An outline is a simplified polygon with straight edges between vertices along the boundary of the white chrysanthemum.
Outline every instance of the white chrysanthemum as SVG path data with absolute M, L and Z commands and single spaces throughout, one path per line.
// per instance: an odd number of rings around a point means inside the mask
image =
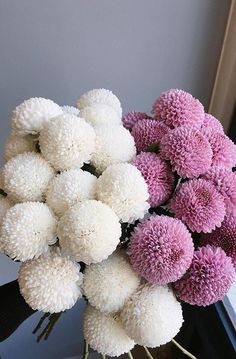
M 133 340 L 129 338 L 122 326 L 118 318 L 114 317 L 110 315 L 106 315 L 89 305 L 85 308 L 84 321 L 84 337 L 87 342 L 91 348 L 99 353 L 111 356 L 111 357 L 118 356 L 128 352 L 133 348 L 135 344 Z
M 46 160 L 57 170 L 61 171 L 73 168 L 74 167 L 82 167 L 82 165 L 90 160 L 95 144 L 95 134 L 94 130 L 85 120 L 74 115 L 65 114 L 56 117 L 46 124 L 40 133 L 39 142 L 41 151 Z
M 95 128 L 96 137 L 95 142 L 95 148 L 91 159 L 91 163 L 96 169 L 100 173 L 104 171 L 108 166 L 113 164 L 127 162 L 131 161 L 134 157 L 136 153 L 136 149 L 133 136 L 131 135 L 129 131 L 122 126 L 113 125 L 109 126 L 106 125 Z
M 20 136 L 24 136 L 30 134 L 35 134 L 39 133 L 45 123 L 49 121 L 53 117 L 60 115 L 64 111 L 62 111 L 61 107 L 51 100 L 43 98 L 31 98 L 26 100 L 18 106 L 15 109 L 12 114 L 12 129 L 14 134 Z
M 80 169 L 71 169 L 60 174 L 56 176 L 50 184 L 47 192 L 46 199 L 47 203 L 53 210 L 58 216 L 62 216 L 66 210 L 78 202 L 87 199 L 95 199 L 95 185 L 97 178 L 93 175 L 88 172 L 84 171 Z
M 127 301 L 121 312 L 121 320 L 126 331 L 137 344 L 150 347 L 156 347 L 165 344 L 173 339 L 182 326 L 183 320 L 181 304 L 176 299 L 171 289 L 166 286 L 156 286 L 148 284 L 145 284 Z
M 140 283 L 140 278 L 136 272 L 135 273 L 128 259 L 127 255 L 120 251 L 117 251 L 110 256 L 105 260 L 99 263 L 88 266 L 86 268 L 84 276 L 84 283 L 83 285 L 84 293 L 90 304 L 95 307 L 100 311 L 110 313 L 119 311 L 127 300 L 137 289 Z
M 96 191 L 97 199 L 109 205 L 123 222 L 131 222 L 139 218 L 143 218 L 149 207 L 147 201 L 149 197 L 147 185 L 139 170 L 133 165 L 126 163 L 122 163 L 109 166 L 97 180 Z
M 12 207 L 13 204 L 12 203 L 7 197 L 0 195 L 0 227 L 2 226 L 2 222 L 5 215 L 7 211 L 10 207 Z
M 120 102 L 118 98 L 112 92 L 112 91 L 105 89 L 101 88 L 103 89 L 94 89 L 87 92 L 82 95 L 77 101 L 77 107 L 81 110 L 86 107 L 96 103 L 103 104 L 104 104 L 113 108 L 117 113 L 120 119 L 122 116 L 122 110 Z
M 61 107 L 64 113 L 71 114 L 78 116 L 79 116 L 80 111 L 79 110 L 79 109 L 73 106 L 68 106 L 66 105 Z M 82 115 L 81 117 L 83 117 Z
M 6 162 L 17 155 L 26 152 L 34 152 L 36 149 L 35 145 L 36 145 L 35 139 L 32 135 L 24 136 L 26 137 L 21 137 L 13 135 L 10 135 L 7 139 L 7 140 L 4 147 L 4 161 Z
M 24 261 L 38 257 L 47 251 L 49 247 L 48 246 L 56 242 L 56 228 L 57 222 L 52 212 L 46 204 L 38 202 L 26 202 L 17 204 L 10 208 L 6 213 L 3 219 L 1 233 L 1 243 L 3 244 L 4 252 L 13 259 Z
M 122 124 L 121 119 L 116 110 L 110 106 L 103 104 L 99 103 L 95 103 L 81 109 L 80 114 L 80 116 L 86 120 L 86 122 L 87 122 L 93 126 L 97 126 L 106 124 L 107 125 L 120 125 Z
M 18 279 L 20 291 L 25 300 L 32 309 L 51 313 L 60 312 L 71 308 L 82 295 L 81 293 L 80 286 L 82 283 L 82 273 L 80 273 L 80 266 L 70 259 L 61 255 L 59 251 L 54 249 L 46 254 L 41 256 L 37 259 L 28 261 L 21 265 Z
M 31 152 L 27 152 L 19 155 L 9 160 L 3 167 L 3 189 L 9 196 L 9 198 L 15 202 L 36 201 L 42 201 L 50 181 L 51 181 L 55 174 L 53 168 L 43 159 L 41 155 L 36 153 Z
M 87 264 L 99 262 L 107 258 L 117 247 L 121 233 L 121 226 L 118 218 L 111 208 L 101 202 L 93 200 L 87 200 L 78 203 L 69 209 L 60 220 L 58 226 L 58 234 L 61 246 L 64 252 L 73 256 L 74 256 L 77 261 L 81 261 Z

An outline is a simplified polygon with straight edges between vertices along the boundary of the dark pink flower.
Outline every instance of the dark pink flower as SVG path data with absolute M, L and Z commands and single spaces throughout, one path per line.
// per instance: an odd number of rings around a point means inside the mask
M 134 138 L 135 142 L 138 152 L 144 151 L 148 151 L 149 146 L 153 144 L 157 144 L 158 145 L 161 139 L 169 130 L 169 129 L 165 124 L 153 119 L 142 119 L 144 120 L 138 122 L 133 126 L 132 131 L 131 133 Z
M 176 89 L 170 89 L 159 96 L 154 103 L 152 108 L 152 112 L 156 118 L 161 120 L 165 122 L 168 126 L 175 127 L 186 125 L 192 125 L 199 126 L 203 123 L 204 117 L 204 109 L 202 104 L 190 94 L 182 90 Z
M 155 216 L 150 219 L 145 221 L 137 226 L 132 234 L 129 249 L 130 259 L 134 269 L 137 272 L 148 281 L 155 284 L 164 284 L 175 281 L 183 275 L 191 264 L 194 249 L 192 239 L 190 233 L 182 222 L 176 219 L 166 216 Z
M 227 257 L 224 251 L 220 248 L 214 247 L 208 245 L 201 248 L 194 252 L 192 263 L 190 267 L 184 276 L 174 284 L 174 286 L 177 296 L 182 300 L 192 305 L 205 306 L 212 304 L 223 298 L 230 288 L 233 282 L 235 274 L 235 271 L 230 257 Z
M 133 128 L 134 124 L 135 124 L 140 120 L 147 119 L 151 119 L 151 117 L 147 115 L 148 114 L 142 112 L 130 111 L 122 117 L 122 121 L 124 126 L 125 127 L 130 130 Z
M 204 173 L 210 168 L 212 159 L 212 151 L 210 145 L 208 141 L 202 133 L 197 129 L 193 127 L 187 126 L 182 126 L 168 132 L 162 139 L 160 143 L 160 153 L 163 158 L 170 161 L 173 168 L 181 177 L 185 177 L 189 178 L 196 177 Z
M 202 128 L 212 129 L 213 130 L 217 132 L 224 133 L 224 130 L 222 125 L 220 121 L 216 118 L 210 114 L 206 113 L 205 112 L 204 122 L 203 120 Z
M 141 154 L 137 155 L 133 163 L 141 172 L 145 180 L 148 185 L 149 197 L 149 202 L 151 207 L 155 207 L 164 203 L 168 200 L 172 193 L 174 188 L 175 180 L 174 175 L 169 164 L 160 158 L 158 154 L 147 152 L 142 152 Z
M 206 233 L 210 232 L 221 225 L 225 215 L 225 206 L 223 197 L 215 188 L 212 182 L 202 179 L 193 179 L 195 180 L 190 180 L 180 185 L 170 203 L 170 209 L 174 212 L 176 217 L 180 219 L 189 227 L 191 231 L 202 232 Z

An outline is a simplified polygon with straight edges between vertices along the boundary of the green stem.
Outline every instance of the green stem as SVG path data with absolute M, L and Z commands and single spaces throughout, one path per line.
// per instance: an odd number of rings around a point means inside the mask
M 176 341 L 173 339 L 172 340 L 172 341 L 185 355 L 192 359 L 197 359 L 194 355 L 189 352 L 184 348 Z
M 106 355 L 104 354 L 102 354 L 102 359 L 106 359 Z
M 47 316 L 48 318 L 48 323 L 41 333 L 37 338 L 37 342 L 38 342 L 42 339 L 47 340 L 53 329 L 56 323 L 60 317 L 62 313 L 62 312 L 58 313 L 48 314 L 46 317 L 46 314 L 43 316 L 35 329 L 39 330 L 38 329 L 40 328 L 43 321 Z M 35 330 L 34 331 L 35 333 Z
M 144 349 L 146 353 L 147 357 L 147 358 L 151 359 L 155 359 L 153 357 L 146 346 L 143 346 Z
M 130 350 L 127 354 L 130 359 L 134 359 L 133 358 L 131 351 Z
M 50 313 L 45 313 L 41 318 L 38 323 L 36 327 L 35 328 L 32 333 L 35 334 L 41 327 L 45 319 L 49 316 L 50 316 Z
M 83 358 L 81 359 L 87 359 L 89 356 L 89 351 L 88 342 L 87 344 L 86 340 L 84 340 L 84 345 L 83 354 Z

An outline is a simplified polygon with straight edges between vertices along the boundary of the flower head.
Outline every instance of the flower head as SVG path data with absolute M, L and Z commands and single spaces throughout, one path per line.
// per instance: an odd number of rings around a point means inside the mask
M 219 120 L 210 114 L 206 113 L 205 112 L 204 122 L 203 120 L 202 128 L 211 129 L 217 132 L 224 133 L 224 130 L 222 125 Z
M 133 165 L 126 163 L 122 163 L 109 166 L 97 180 L 96 191 L 96 195 L 99 200 L 105 203 L 113 209 L 122 222 L 131 222 L 139 218 L 143 218 L 149 207 L 147 201 L 149 197 L 147 185 L 139 170 Z
M 130 111 L 122 117 L 123 126 L 128 129 L 131 130 L 132 130 L 133 126 L 139 121 L 145 119 L 150 119 L 152 118 L 145 113 L 141 112 Z
M 165 159 L 170 161 L 173 168 L 181 177 L 185 177 L 189 178 L 196 177 L 204 173 L 210 168 L 212 160 L 212 151 L 210 145 L 208 141 L 202 133 L 197 129 L 193 127 L 186 126 L 182 126 L 170 131 L 165 135 L 161 141 L 160 146 L 160 150 L 161 156 Z
M 153 105 L 152 112 L 156 118 L 161 120 L 165 122 L 168 126 L 175 127 L 186 125 L 190 125 L 199 126 L 203 123 L 204 117 L 204 109 L 202 104 L 189 93 L 182 90 L 176 89 L 171 89 L 167 91 L 162 93 L 156 100 Z
M 164 203 L 168 200 L 171 195 L 174 188 L 175 180 L 174 175 L 169 164 L 161 159 L 157 154 L 148 152 L 142 152 L 134 158 L 133 164 L 139 169 L 143 176 L 148 186 L 149 198 L 149 202 L 152 207 L 158 206 Z
M 176 299 L 171 289 L 166 286 L 157 286 L 145 284 L 127 301 L 121 312 L 121 321 L 126 331 L 135 342 L 136 343 L 143 346 L 156 347 L 165 344 L 175 337 L 175 336 L 179 331 L 182 325 L 183 321 L 182 311 L 180 303 Z
M 41 130 L 45 123 L 47 123 L 51 118 L 62 114 L 62 110 L 61 107 L 51 100 L 42 98 L 31 98 L 26 100 L 18 106 L 15 109 L 12 114 L 12 126 L 13 134 L 20 136 L 24 136 L 30 134 L 38 134 Z
M 79 110 L 79 109 L 73 106 L 68 106 L 66 105 L 61 107 L 64 113 L 70 114 L 74 115 L 79 116 L 80 111 Z
M 7 140 L 4 147 L 4 161 L 6 162 L 17 155 L 26 152 L 34 152 L 36 149 L 35 144 L 35 139 L 34 137 L 30 135 L 23 137 L 16 136 L 14 135 L 10 135 L 7 139 Z
M 210 232 L 221 225 L 225 215 L 225 210 L 224 199 L 211 182 L 203 179 L 195 179 L 181 184 L 171 201 L 170 205 L 170 209 L 174 212 L 176 217 L 180 219 L 189 227 L 191 231 L 202 232 L 206 233 Z
M 82 273 L 80 273 L 80 266 L 68 258 L 61 255 L 58 250 L 53 250 L 41 256 L 37 259 L 28 261 L 21 265 L 18 279 L 20 291 L 26 302 L 33 309 L 51 313 L 60 312 L 71 308 L 82 295 L 81 293 L 80 286 L 82 282 Z
M 232 263 L 231 258 L 227 257 L 224 251 L 220 247 L 216 248 L 208 245 L 195 251 L 192 263 L 186 274 L 178 281 L 174 285 L 177 296 L 182 300 L 192 305 L 205 306 L 209 305 L 222 299 L 229 289 L 233 282 L 235 274 L 235 271 Z
M 121 125 L 121 119 L 116 110 L 112 107 L 108 105 L 101 103 L 94 103 L 81 109 L 80 114 L 80 116 L 86 120 L 86 122 L 93 126 L 106 125 Z

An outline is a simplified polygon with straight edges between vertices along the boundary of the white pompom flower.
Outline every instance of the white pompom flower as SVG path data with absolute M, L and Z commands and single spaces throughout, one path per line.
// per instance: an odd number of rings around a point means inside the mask
M 13 259 L 23 261 L 39 257 L 43 253 L 47 251 L 50 245 L 55 243 L 57 239 L 56 236 L 56 229 L 57 221 L 52 212 L 45 203 L 37 202 L 26 202 L 24 203 L 20 203 L 15 205 L 8 210 L 3 218 L 1 232 L 1 236 L 0 240 L 5 253 Z
M 74 306 L 78 299 L 82 296 L 80 286 L 82 283 L 82 275 L 79 264 L 78 264 L 70 259 L 61 255 L 58 249 L 54 249 L 34 260 L 27 261 L 21 265 L 18 279 L 20 291 L 25 300 L 32 309 L 52 313 L 60 312 L 69 309 Z
M 166 286 L 156 286 L 148 284 L 145 284 L 127 301 L 121 312 L 120 317 L 126 331 L 137 344 L 150 347 L 157 347 L 167 343 L 172 340 L 179 331 L 183 322 L 182 309 L 180 304 L 175 297 L 172 290 Z
M 41 151 L 46 160 L 57 170 L 60 171 L 66 170 L 75 167 L 81 167 L 90 160 L 95 144 L 95 134 L 94 130 L 85 120 L 74 115 L 66 114 L 64 114 L 54 118 L 44 126 L 40 133 L 39 142 Z
M 86 120 L 86 122 L 87 122 L 93 126 L 97 126 L 106 124 L 107 125 L 120 125 L 122 124 L 121 119 L 116 110 L 110 106 L 100 103 L 95 103 L 81 109 L 80 114 L 80 116 Z
M 112 125 L 108 126 L 104 125 L 95 128 L 96 137 L 95 142 L 95 148 L 91 159 L 91 163 L 96 169 L 98 173 L 102 172 L 110 165 L 118 163 L 129 162 L 134 158 L 136 153 L 136 149 L 133 136 L 131 135 L 129 131 L 122 126 Z
M 74 115 L 79 116 L 80 111 L 79 110 L 79 109 L 73 106 L 70 106 L 66 105 L 61 107 L 63 112 L 65 113 Z M 81 117 L 83 117 L 82 115 Z
M 110 313 L 114 313 L 119 311 L 127 300 L 137 289 L 140 283 L 140 278 L 136 272 L 135 273 L 128 259 L 128 256 L 122 251 L 117 251 L 103 261 L 86 267 L 84 275 L 84 280 L 83 287 L 84 293 L 90 304 L 103 312 Z
M 50 184 L 46 196 L 46 201 L 49 206 L 58 216 L 62 216 L 66 211 L 68 209 L 78 202 L 87 199 L 95 199 L 95 185 L 97 178 L 93 175 L 88 172 L 84 171 L 80 169 L 72 169 L 67 171 L 63 172 L 55 177 Z
M 132 350 L 135 344 L 133 340 L 129 338 L 117 317 L 105 314 L 101 312 L 89 305 L 85 308 L 84 319 L 84 337 L 87 342 L 91 348 L 99 353 L 107 355 L 114 357 L 119 356 Z
M 56 104 L 56 103 L 49 99 L 41 98 L 31 98 L 26 100 L 22 103 L 16 107 L 12 114 L 12 126 L 13 134 L 20 136 L 24 136 L 30 134 L 38 134 L 41 130 L 44 124 L 50 120 L 51 118 L 59 115 L 63 112 L 60 106 Z
M 105 89 L 101 88 L 103 89 L 94 89 L 87 92 L 82 95 L 77 101 L 77 105 L 78 109 L 82 110 L 83 108 L 91 105 L 96 103 L 100 104 L 104 104 L 113 108 L 117 113 L 120 119 L 122 116 L 122 110 L 120 102 L 116 95 L 113 94 L 112 91 Z
M 16 135 L 10 135 L 7 139 L 4 148 L 4 160 L 5 162 L 9 161 L 12 157 L 14 157 L 19 154 L 26 152 L 35 152 L 36 150 L 36 144 L 34 136 L 29 135 L 24 137 L 14 136 Z
M 126 163 L 120 163 L 108 167 L 97 180 L 96 189 L 96 198 L 111 207 L 123 223 L 124 222 L 131 222 L 139 218 L 143 218 L 149 207 L 148 202 L 147 203 L 149 197 L 147 185 L 140 171 L 133 165 Z
M 64 253 L 69 254 L 74 257 L 77 261 L 81 261 L 86 264 L 97 263 L 107 258 L 110 254 L 114 252 L 119 242 L 119 239 L 121 235 L 121 226 L 118 218 L 111 208 L 101 202 L 94 200 L 87 200 L 78 203 L 66 211 L 64 215 L 60 220 L 58 226 L 58 234 L 60 245 Z
M 3 189 L 9 196 L 9 198 L 15 202 L 38 201 L 42 201 L 49 184 L 55 174 L 55 172 L 51 166 L 45 160 L 40 154 L 31 152 L 27 152 L 18 155 L 12 158 L 4 165 L 3 170 Z

